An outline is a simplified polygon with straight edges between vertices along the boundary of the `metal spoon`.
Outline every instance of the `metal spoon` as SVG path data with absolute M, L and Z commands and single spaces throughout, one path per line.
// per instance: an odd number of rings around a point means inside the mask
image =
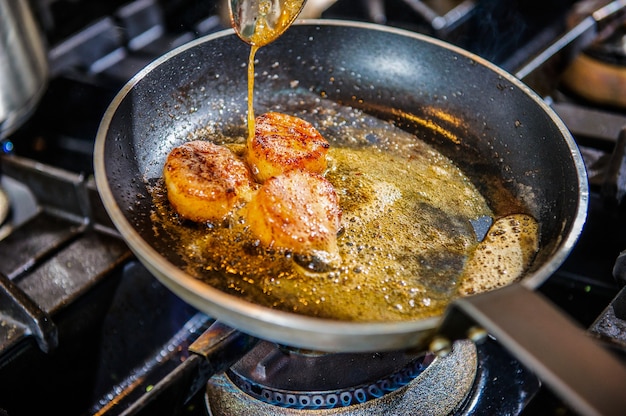
M 245 42 L 251 45 L 259 47 L 269 44 L 283 34 L 286 29 L 293 23 L 300 13 L 306 1 L 307 0 L 229 0 L 231 25 L 239 37 Z

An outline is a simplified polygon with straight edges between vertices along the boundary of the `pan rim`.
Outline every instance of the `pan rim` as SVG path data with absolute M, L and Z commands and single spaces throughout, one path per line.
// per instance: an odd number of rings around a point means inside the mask
M 221 291 L 203 283 L 179 269 L 168 261 L 143 239 L 127 219 L 115 200 L 108 179 L 104 158 L 106 137 L 114 115 L 122 102 L 136 84 L 149 73 L 172 57 L 201 44 L 235 34 L 231 28 L 196 39 L 161 56 L 133 76 L 116 95 L 106 110 L 97 132 L 94 150 L 94 174 L 96 185 L 106 211 L 119 232 L 129 247 L 143 264 L 166 287 L 196 308 L 221 321 L 251 335 L 292 346 L 336 352 L 382 351 L 416 346 L 422 343 L 427 332 L 434 331 L 442 316 L 415 320 L 384 322 L 354 322 L 317 318 L 273 309 L 258 305 Z M 583 160 L 578 147 L 565 125 L 545 101 L 520 80 L 488 61 L 463 49 L 434 38 L 402 29 L 357 21 L 322 19 L 298 20 L 293 26 L 339 26 L 387 32 L 434 44 L 471 59 L 497 73 L 522 90 L 546 113 L 557 127 L 571 152 L 570 157 L 574 160 Z M 528 289 L 535 289 L 555 271 L 567 257 L 578 239 L 586 219 L 589 194 L 585 164 L 576 163 L 579 197 L 574 218 L 569 231 L 549 260 L 520 281 Z

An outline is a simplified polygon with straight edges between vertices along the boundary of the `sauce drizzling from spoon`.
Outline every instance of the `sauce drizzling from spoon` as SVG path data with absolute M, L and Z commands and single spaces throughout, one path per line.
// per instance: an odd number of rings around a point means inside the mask
M 231 24 L 237 35 L 245 42 L 251 45 L 248 66 L 248 114 L 247 118 L 249 139 L 253 138 L 255 133 L 253 100 L 254 82 L 254 59 L 258 49 L 272 42 L 282 35 L 285 31 L 295 20 L 301 11 L 306 0 L 229 0 Z

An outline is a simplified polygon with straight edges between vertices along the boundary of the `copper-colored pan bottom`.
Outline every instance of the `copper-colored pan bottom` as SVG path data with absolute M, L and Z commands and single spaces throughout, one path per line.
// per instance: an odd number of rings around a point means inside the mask
M 626 67 L 621 66 L 600 61 L 582 53 L 572 63 L 564 73 L 562 79 L 563 84 L 571 91 L 583 98 L 598 104 L 626 108 Z

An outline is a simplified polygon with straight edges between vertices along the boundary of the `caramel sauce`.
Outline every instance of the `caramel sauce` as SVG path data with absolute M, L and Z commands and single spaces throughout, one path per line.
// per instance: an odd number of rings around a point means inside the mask
M 260 0 L 258 4 L 253 2 L 235 1 L 231 2 L 232 14 L 232 26 L 239 37 L 245 42 L 251 45 L 248 66 L 248 137 L 254 137 L 254 110 L 253 101 L 254 79 L 254 58 L 258 49 L 272 42 L 282 35 L 298 16 L 304 5 L 305 0 L 283 0 L 279 1 L 267 0 Z
M 255 133 L 255 124 L 254 101 L 254 61 L 256 53 L 259 47 L 252 45 L 251 48 L 249 58 L 247 74 L 248 88 L 247 92 L 248 98 L 247 122 L 248 128 L 248 140 L 253 140 Z

